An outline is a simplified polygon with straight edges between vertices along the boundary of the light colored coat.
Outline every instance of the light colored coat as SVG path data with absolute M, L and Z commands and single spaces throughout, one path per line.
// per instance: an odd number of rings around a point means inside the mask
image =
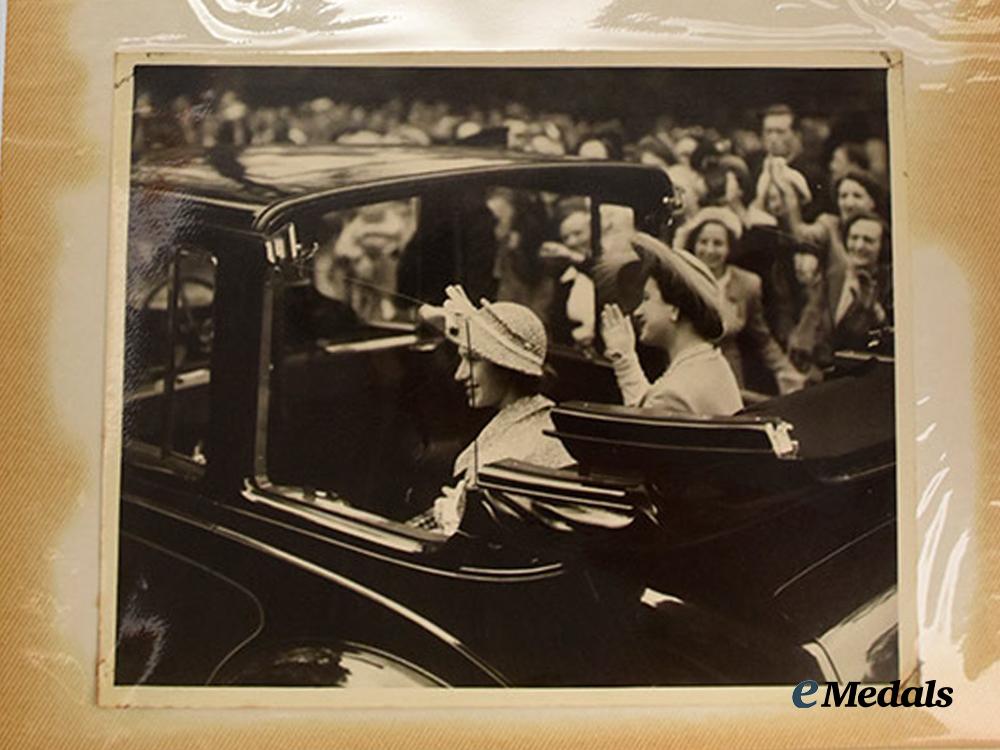
M 676 357 L 662 376 L 650 385 L 643 372 L 635 352 L 612 361 L 625 405 L 668 410 L 675 413 L 705 416 L 730 416 L 743 408 L 739 387 L 731 367 L 718 349 L 706 342 L 690 347 Z
M 558 439 L 543 433 L 554 429 L 550 414 L 554 403 L 540 394 L 519 399 L 501 410 L 483 429 L 476 438 L 457 457 L 454 465 L 453 476 L 472 478 L 480 467 L 506 459 L 515 459 L 550 468 L 560 468 L 575 463 Z

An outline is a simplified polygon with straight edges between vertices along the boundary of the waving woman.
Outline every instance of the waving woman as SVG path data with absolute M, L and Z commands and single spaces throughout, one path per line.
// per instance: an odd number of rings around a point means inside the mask
M 713 343 L 723 335 L 719 284 L 705 264 L 686 251 L 672 249 L 650 236 L 640 233 L 633 236 L 632 245 L 641 260 L 624 267 L 620 273 L 621 288 L 641 289 L 641 300 L 633 312 L 641 343 L 666 351 L 671 362 L 665 373 L 652 383 L 645 376 L 635 350 L 636 332 L 618 305 L 606 305 L 602 312 L 602 331 L 607 355 L 611 359 L 625 404 L 699 415 L 731 415 L 743 407 L 738 385 L 730 365 Z

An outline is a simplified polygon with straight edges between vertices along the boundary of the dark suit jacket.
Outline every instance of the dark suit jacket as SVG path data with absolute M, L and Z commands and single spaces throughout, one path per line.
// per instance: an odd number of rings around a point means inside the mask
M 830 243 L 823 279 L 811 290 L 809 300 L 803 310 L 799 322 L 789 338 L 789 352 L 797 352 L 794 356 L 824 367 L 832 362 L 833 353 L 839 349 L 864 349 L 868 339 L 868 331 L 886 322 L 886 316 L 891 316 L 891 290 L 887 271 L 880 269 L 862 273 L 860 296 L 852 302 L 841 319 L 837 320 L 837 311 L 851 270 L 846 250 L 841 241 Z

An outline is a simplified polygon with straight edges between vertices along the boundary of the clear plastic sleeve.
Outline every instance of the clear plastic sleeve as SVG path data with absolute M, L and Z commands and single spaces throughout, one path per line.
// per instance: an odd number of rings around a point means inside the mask
M 768 3 L 614 0 L 567 4 L 287 0 L 142 0 L 103 3 L 10 1 L 3 134 L 4 422 L 4 623 L 4 738 L 11 746 L 148 747 L 331 746 L 612 746 L 624 743 L 772 747 L 928 747 L 1000 743 L 996 706 L 998 675 L 997 424 L 996 292 L 989 280 L 1000 226 L 995 205 L 1000 186 L 997 97 L 1000 92 L 1000 11 L 991 3 L 908 0 L 808 0 Z M 111 193 L 116 52 L 195 52 L 218 57 L 256 52 L 320 55 L 346 52 L 400 53 L 531 51 L 547 61 L 567 50 L 689 54 L 692 61 L 712 67 L 733 53 L 763 54 L 779 65 L 783 54 L 887 51 L 890 66 L 902 65 L 901 97 L 891 109 L 903 189 L 894 223 L 910 268 L 907 334 L 898 350 L 899 390 L 912 401 L 897 414 L 897 447 L 903 475 L 899 525 L 912 543 L 901 553 L 900 579 L 910 577 L 911 635 L 922 680 L 953 687 L 953 703 L 945 708 L 801 710 L 784 700 L 729 687 L 634 699 L 627 691 L 590 708 L 560 707 L 558 690 L 544 708 L 497 706 L 314 710 L 277 700 L 271 709 L 188 709 L 104 709 L 97 706 L 102 460 L 106 391 L 106 357 L 123 331 L 106 317 L 105 294 L 124 271 L 109 262 L 109 226 L 122 219 Z

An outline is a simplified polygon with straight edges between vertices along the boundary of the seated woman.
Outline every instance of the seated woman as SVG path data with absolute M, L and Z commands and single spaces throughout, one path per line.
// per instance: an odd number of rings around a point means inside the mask
M 457 529 L 464 511 L 464 490 L 466 482 L 474 480 L 480 466 L 507 459 L 516 459 L 551 468 L 561 468 L 575 463 L 560 441 L 543 433 L 554 428 L 549 414 L 554 404 L 540 393 L 547 343 L 544 324 L 530 309 L 517 303 L 482 301 L 482 307 L 476 309 L 459 285 L 446 289 L 447 299 L 443 308 L 422 307 L 419 315 L 432 324 L 443 324 L 445 334 L 458 348 L 461 360 L 453 378 L 464 386 L 469 406 L 476 409 L 498 409 L 497 414 L 455 459 L 453 475 L 458 481 L 456 487 L 445 487 L 431 510 L 411 520 L 411 525 L 438 530 L 450 535 Z
M 602 312 L 602 331 L 607 355 L 611 359 L 625 404 L 669 410 L 681 414 L 706 415 L 731 415 L 743 408 L 739 387 L 730 365 L 713 343 L 723 335 L 719 286 L 711 271 L 698 259 L 684 250 L 674 250 L 648 235 L 639 233 L 633 236 L 632 243 L 641 260 L 624 266 L 620 273 L 620 288 L 642 289 L 641 300 L 634 313 L 641 343 L 667 351 L 671 364 L 662 376 L 650 384 L 643 372 L 635 351 L 636 335 L 632 325 L 617 304 L 606 305 Z

